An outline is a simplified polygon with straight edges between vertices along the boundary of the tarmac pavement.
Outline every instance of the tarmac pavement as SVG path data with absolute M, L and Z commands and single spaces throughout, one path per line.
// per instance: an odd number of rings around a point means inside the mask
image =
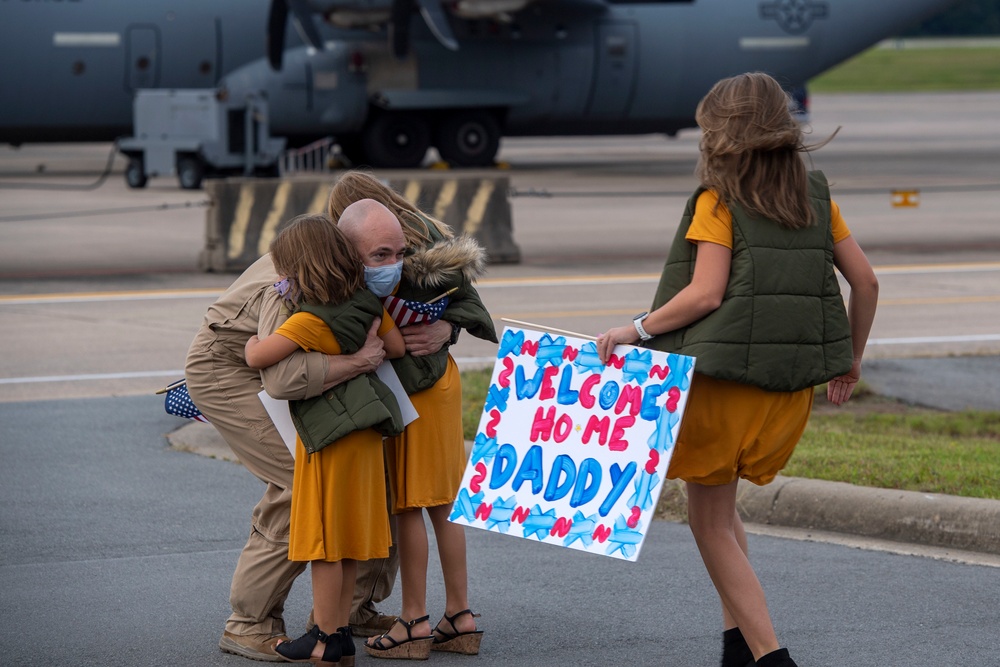
M 254 663 L 218 651 L 233 567 L 247 535 L 250 512 L 264 487 L 239 465 L 171 449 L 165 435 L 191 429 L 185 422 L 162 413 L 162 396 L 125 397 L 1 403 L 3 479 L 0 503 L 0 665 L 198 665 L 246 667 Z M 486 633 L 480 657 L 432 654 L 431 663 L 445 665 L 539 665 L 718 665 L 720 626 L 716 598 L 686 525 L 656 520 L 637 563 L 628 563 L 471 529 L 467 531 L 472 601 Z M 1000 664 L 1000 609 L 996 604 L 998 567 L 987 567 L 751 533 L 750 552 L 765 587 L 779 636 L 803 667 L 849 664 L 917 667 Z M 294 586 L 284 612 L 292 635 L 302 631 L 312 601 L 305 577 Z M 435 617 L 442 613 L 443 591 L 432 541 L 428 610 Z M 399 609 L 399 586 L 381 606 L 386 613 Z M 362 654 L 358 665 L 374 663 Z

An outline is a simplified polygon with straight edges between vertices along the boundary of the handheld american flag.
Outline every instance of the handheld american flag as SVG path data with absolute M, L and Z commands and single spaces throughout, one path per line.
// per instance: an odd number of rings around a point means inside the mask
M 203 415 L 193 402 L 188 391 L 185 379 L 174 383 L 157 393 L 165 393 L 165 411 L 169 414 L 202 422 L 208 423 L 208 419 Z
M 431 302 L 424 302 L 401 299 L 392 295 L 382 298 L 383 305 L 398 327 L 421 323 L 428 324 L 435 322 L 442 316 L 449 302 L 447 297 L 437 299 Z

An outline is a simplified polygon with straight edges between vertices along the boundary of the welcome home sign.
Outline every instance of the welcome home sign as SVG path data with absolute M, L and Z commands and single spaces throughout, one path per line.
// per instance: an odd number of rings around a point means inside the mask
M 478 431 L 450 519 L 459 524 L 632 561 L 638 556 L 657 503 L 687 400 L 695 358 L 620 345 L 606 366 L 600 362 L 594 341 L 508 327 L 504 329 Z

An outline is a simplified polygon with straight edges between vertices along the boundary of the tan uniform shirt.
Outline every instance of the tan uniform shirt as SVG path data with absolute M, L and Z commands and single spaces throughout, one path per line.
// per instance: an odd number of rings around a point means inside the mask
M 283 323 L 289 314 L 273 285 L 279 280 L 268 253 L 249 267 L 218 299 L 207 311 L 199 337 L 212 335 L 234 355 L 236 359 L 245 366 L 244 345 L 253 334 L 262 337 L 270 334 Z M 327 368 L 327 359 L 320 353 L 301 353 L 293 354 L 284 360 L 260 372 L 264 387 L 272 397 L 291 400 L 313 397 L 321 393 Z

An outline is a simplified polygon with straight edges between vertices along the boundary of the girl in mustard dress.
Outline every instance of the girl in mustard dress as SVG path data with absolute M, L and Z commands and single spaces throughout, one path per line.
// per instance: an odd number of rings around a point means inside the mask
M 348 624 L 358 560 L 387 557 L 390 544 L 390 533 L 386 511 L 382 435 L 371 427 L 354 431 L 315 452 L 306 451 L 301 434 L 297 437 L 292 496 L 289 560 L 310 561 L 316 626 L 301 638 L 279 644 L 275 649 L 289 660 L 353 666 L 355 649 Z M 274 238 L 270 250 L 278 274 L 286 278 L 275 287 L 286 289 L 290 307 L 297 309 L 274 334 L 259 341 L 254 335 L 246 345 L 247 364 L 260 369 L 278 362 L 298 348 L 333 355 L 341 354 L 343 345 L 324 319 L 299 307 L 340 305 L 338 322 L 356 316 L 361 342 L 376 320 L 388 358 L 403 355 L 403 338 L 376 298 L 364 289 L 363 262 L 353 245 L 335 225 L 323 216 L 298 216 Z M 369 297 L 375 302 L 377 315 L 370 317 L 371 308 L 357 314 L 356 300 Z
M 605 363 L 616 345 L 648 341 L 647 346 L 697 357 L 688 402 L 667 475 L 686 481 L 690 527 L 723 607 L 723 667 L 795 667 L 787 649 L 779 647 L 763 592 L 748 558 L 746 534 L 735 507 L 738 478 L 767 485 L 786 464 L 806 425 L 812 406 L 813 386 L 828 381 L 828 398 L 838 406 L 849 398 L 860 377 L 861 361 L 876 309 L 878 284 L 869 262 L 846 226 L 821 174 L 807 172 L 800 153 L 815 147 L 804 147 L 801 129 L 790 113 L 788 97 L 774 79 L 764 73 L 750 73 L 719 81 L 699 104 L 695 117 L 703 131 L 698 175 L 702 184 L 689 203 L 666 264 L 652 312 L 638 316 L 630 324 L 607 331 L 598 340 L 598 352 Z M 840 271 L 851 287 L 849 308 L 845 312 L 833 266 Z
M 424 214 L 410 202 L 366 172 L 351 171 L 343 175 L 332 190 L 328 208 L 329 217 L 337 220 L 348 205 L 362 199 L 374 199 L 389 208 L 401 223 L 408 244 L 401 282 L 394 294 L 426 302 L 456 287 L 440 320 L 403 327 L 409 355 L 393 364 L 419 416 L 400 435 L 387 439 L 386 452 L 392 511 L 396 521 L 402 588 L 402 610 L 394 626 L 366 643 L 365 652 L 376 658 L 426 659 L 431 650 L 477 655 L 483 634 L 469 605 L 465 528 L 448 520 L 466 465 L 461 406 L 462 392 L 458 366 L 447 350 L 448 341 L 455 342 L 459 328 L 487 341 L 497 342 L 493 321 L 471 283 L 485 271 L 485 252 L 469 237 L 456 238 L 446 225 Z M 445 609 L 437 625 L 431 626 L 426 606 L 428 542 L 425 511 L 434 530 L 444 581 Z M 441 339 L 428 342 L 438 330 L 445 330 Z M 417 340 L 419 349 L 411 349 Z

